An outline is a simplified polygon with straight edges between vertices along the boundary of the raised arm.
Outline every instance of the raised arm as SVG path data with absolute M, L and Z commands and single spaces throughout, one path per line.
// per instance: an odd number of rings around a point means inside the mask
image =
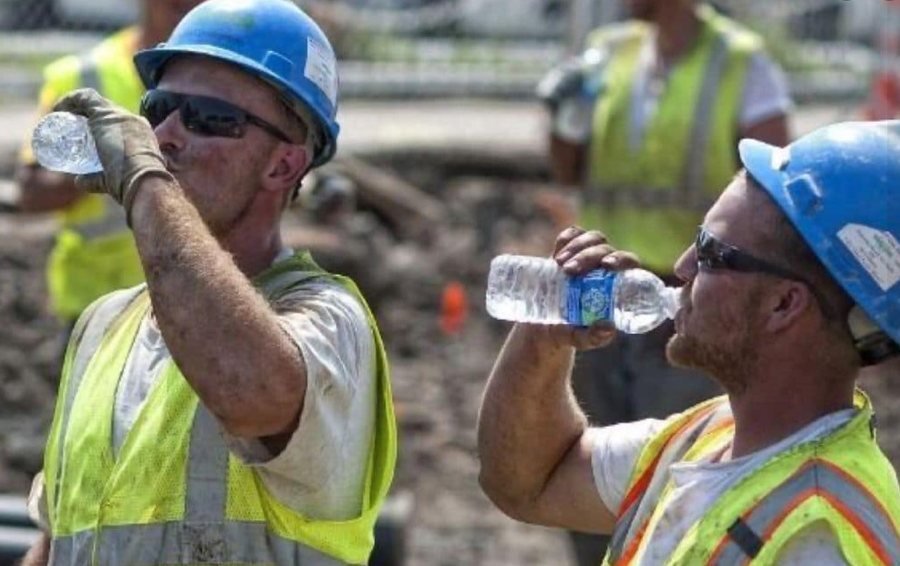
M 306 369 L 302 356 L 278 323 L 277 316 L 213 235 L 172 175 L 167 170 L 154 133 L 146 121 L 106 101 L 92 90 L 78 90 L 64 98 L 57 108 L 87 115 L 104 169 L 102 173 L 79 178 L 80 185 L 91 192 L 107 192 L 126 208 L 145 271 L 155 317 L 174 360 L 202 401 L 231 435 L 258 438 L 286 435 L 295 429 L 303 404 L 306 387 Z
M 527 522 L 598 533 L 611 532 L 615 516 L 602 502 L 594 483 L 591 462 L 591 446 L 586 437 L 587 423 L 572 394 L 569 379 L 575 351 L 605 345 L 613 339 L 616 330 L 606 324 L 583 329 L 566 326 L 519 325 L 513 328 L 496 362 L 488 381 L 479 418 L 478 445 L 481 462 L 480 482 L 485 492 L 499 508 L 512 517 Z M 621 269 L 637 265 L 631 254 L 613 251 L 600 233 L 569 228 L 558 237 L 554 258 L 571 274 L 583 273 L 599 267 Z

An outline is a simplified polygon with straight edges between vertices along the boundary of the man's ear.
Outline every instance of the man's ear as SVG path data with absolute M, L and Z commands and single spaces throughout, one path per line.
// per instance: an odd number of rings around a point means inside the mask
M 784 280 L 772 288 L 770 293 L 766 294 L 765 302 L 766 328 L 769 332 L 778 333 L 796 323 L 799 318 L 810 308 L 814 307 L 813 303 L 815 300 L 810 289 L 804 283 L 797 281 Z
M 282 143 L 274 155 L 266 176 L 265 188 L 269 190 L 282 191 L 287 188 L 291 190 L 298 185 L 301 179 L 308 169 L 310 162 L 310 156 L 303 145 Z

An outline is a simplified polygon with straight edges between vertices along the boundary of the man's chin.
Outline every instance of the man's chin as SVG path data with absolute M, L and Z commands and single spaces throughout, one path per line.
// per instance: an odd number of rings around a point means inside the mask
M 677 333 L 671 337 L 666 346 L 666 358 L 671 365 L 679 368 L 698 371 L 714 378 L 718 372 L 719 365 L 715 356 L 708 346 L 692 338 Z
M 666 359 L 674 366 L 687 369 L 703 369 L 696 366 L 695 348 L 693 346 L 693 341 L 683 335 L 675 333 L 669 340 L 666 346 Z

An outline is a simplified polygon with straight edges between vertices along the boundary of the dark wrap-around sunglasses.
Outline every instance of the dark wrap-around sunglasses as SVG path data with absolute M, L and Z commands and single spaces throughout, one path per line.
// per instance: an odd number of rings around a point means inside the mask
M 289 143 L 296 143 L 277 127 L 266 121 L 228 102 L 217 98 L 195 95 L 189 95 L 157 89 L 147 90 L 141 99 L 140 114 L 147 119 L 151 126 L 155 128 L 177 109 L 182 123 L 187 130 L 198 135 L 214 137 L 241 138 L 245 135 L 247 124 L 255 125 L 280 140 Z
M 770 262 L 756 257 L 718 239 L 701 225 L 696 235 L 695 248 L 698 265 L 700 269 L 711 270 L 728 270 L 749 273 L 763 273 L 802 283 L 808 288 L 815 298 L 826 317 L 830 317 L 830 310 L 824 299 L 810 281 L 799 274 Z

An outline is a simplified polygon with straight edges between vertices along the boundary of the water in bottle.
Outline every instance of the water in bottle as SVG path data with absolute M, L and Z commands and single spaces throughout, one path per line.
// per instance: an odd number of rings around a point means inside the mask
M 37 125 L 32 136 L 32 149 L 37 160 L 45 169 L 77 175 L 94 173 L 102 170 L 102 165 L 97 154 L 96 147 L 85 117 L 66 112 L 54 112 L 45 116 Z
M 587 326 L 600 321 L 612 321 L 619 330 L 629 333 L 645 333 L 655 328 L 668 318 L 673 318 L 678 308 L 678 290 L 666 287 L 656 275 L 641 269 L 632 269 L 620 272 L 596 270 L 582 276 L 568 277 L 554 260 L 524 256 L 501 255 L 492 260 L 488 281 L 486 303 L 488 313 L 495 318 L 518 322 Z

